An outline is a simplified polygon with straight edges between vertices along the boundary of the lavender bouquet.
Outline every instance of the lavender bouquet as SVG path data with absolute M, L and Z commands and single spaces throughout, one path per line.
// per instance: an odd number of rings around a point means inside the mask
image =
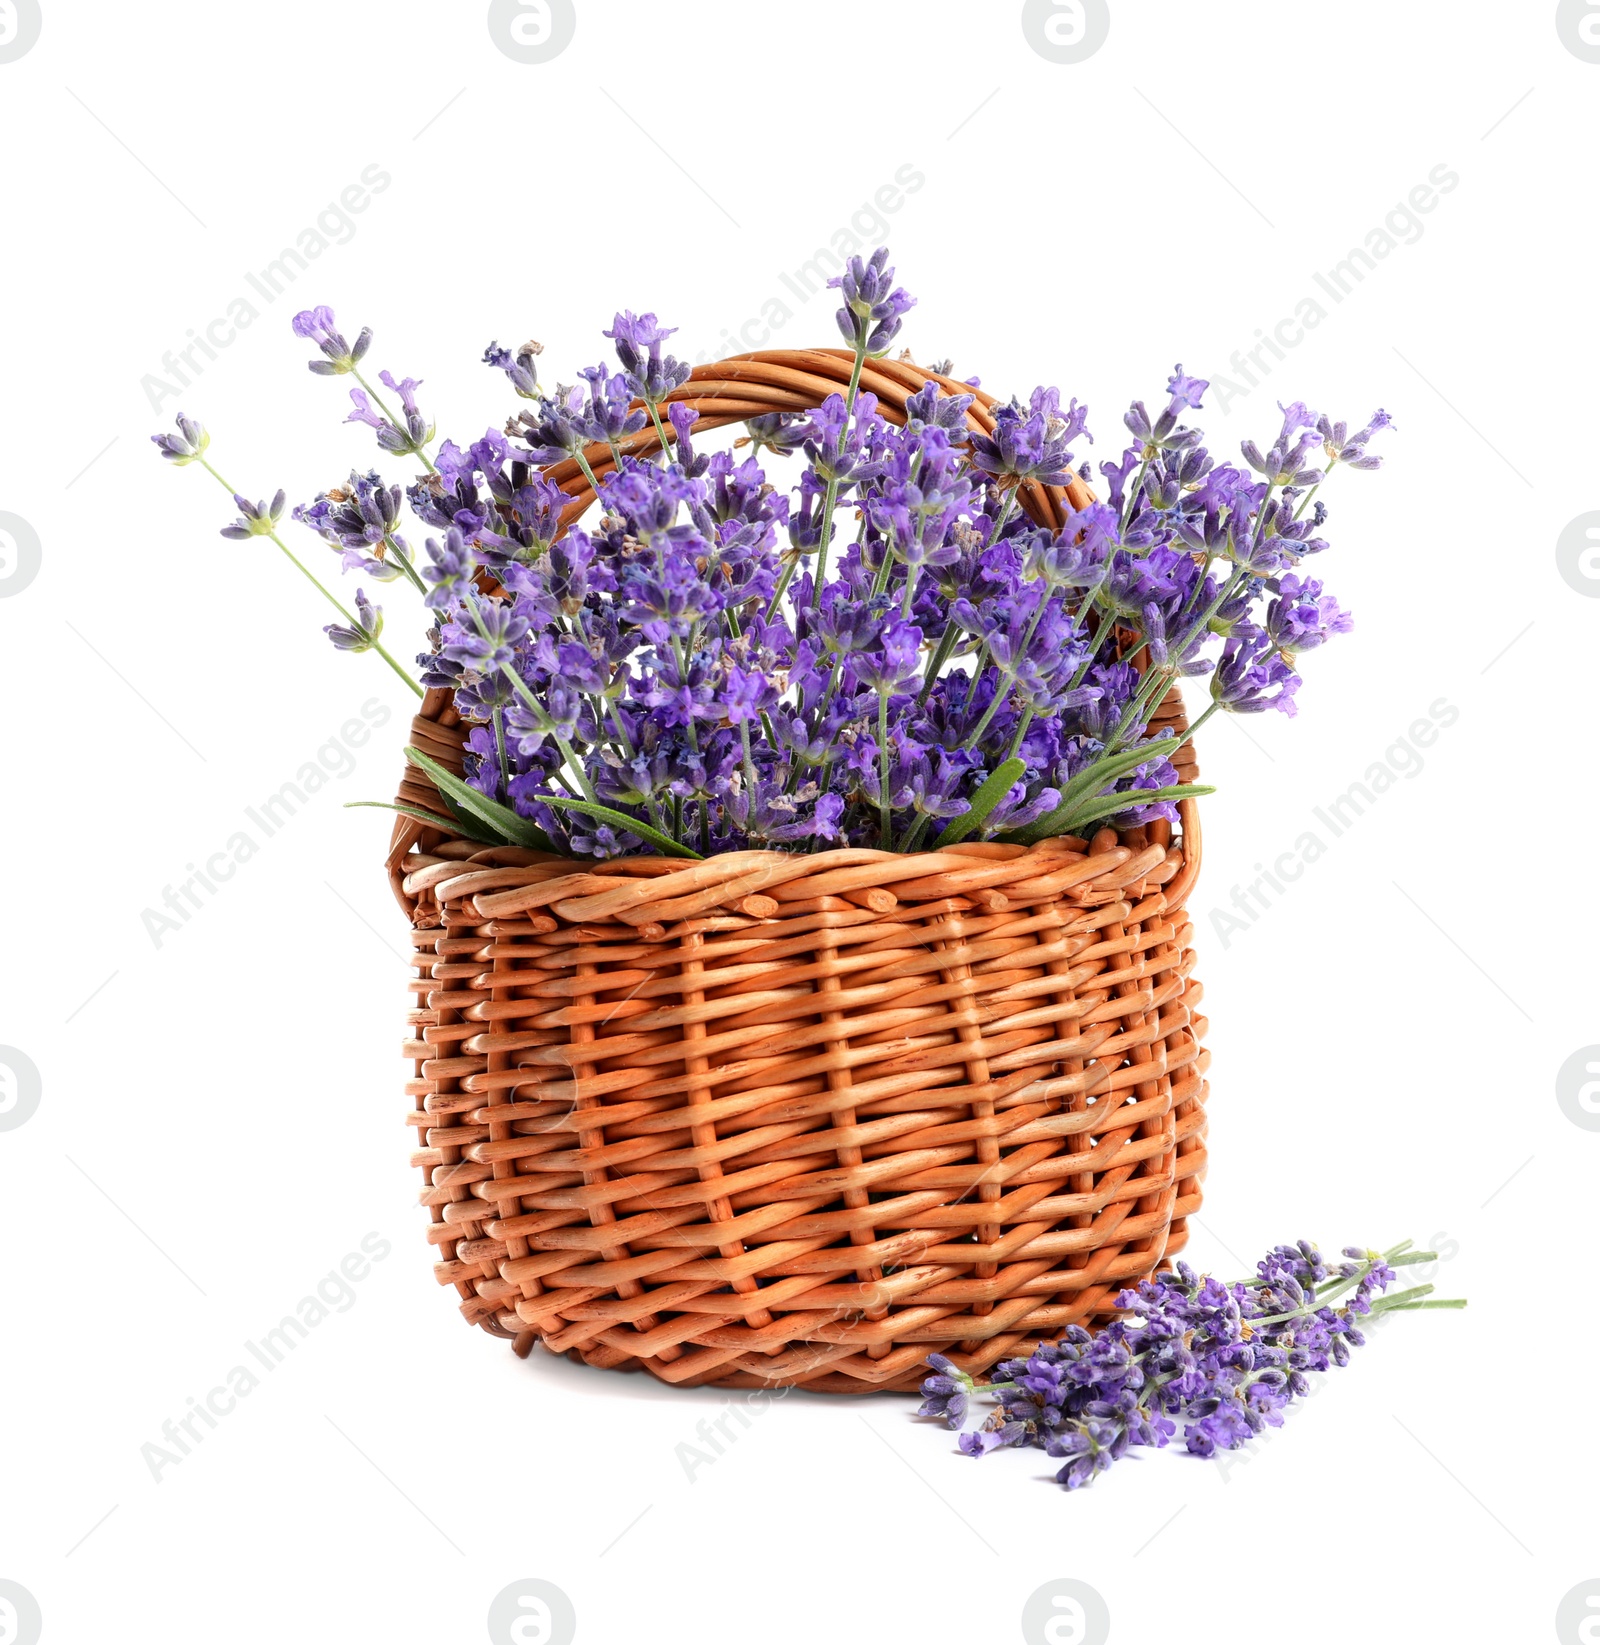
M 1299 657 L 1352 624 L 1301 563 L 1324 550 L 1321 487 L 1335 468 L 1377 469 L 1367 443 L 1390 420 L 1381 411 L 1358 433 L 1292 403 L 1268 449 L 1245 442 L 1242 465 L 1215 462 L 1185 419 L 1209 385 L 1176 369 L 1157 414 L 1135 401 L 1124 418 L 1132 443 L 1100 468 L 1105 494 L 1048 530 L 1018 506 L 1023 484 L 1089 480 L 1087 410 L 1047 386 L 996 408 L 991 434 L 970 426 L 972 397 L 927 381 L 898 427 L 860 385 L 864 363 L 890 349 L 912 304 L 881 249 L 840 275 L 838 325 L 854 356 L 850 389 L 807 411 L 754 418 L 728 450 L 697 445 L 694 410 L 670 398 L 690 377 L 654 314 L 619 313 L 608 332 L 617 359 L 580 370 L 578 386 L 541 386 L 536 343 L 484 354 L 528 407 L 466 446 L 436 439 L 413 378 L 363 376 L 371 330 L 348 342 L 325 307 L 298 314 L 293 330 L 319 347 L 313 373 L 354 379 L 349 417 L 410 472 L 405 485 L 359 470 L 292 514 L 367 580 L 410 584 L 430 620 L 420 685 L 448 689 L 467 729 L 464 781 L 414 748 L 450 815 L 400 807 L 425 822 L 475 839 L 601 859 L 640 852 L 689 857 L 749 848 L 815 850 L 831 842 L 906 852 L 968 839 L 1020 842 L 1177 818 L 1178 801 L 1210 790 L 1178 781 L 1173 755 L 1215 713 L 1295 712 Z M 372 652 L 421 690 L 381 641 L 385 615 L 362 588 L 347 608 L 281 540 L 282 491 L 268 504 L 234 495 L 240 514 L 225 538 L 269 537 L 341 612 L 325 632 L 341 650 Z M 1211 699 L 1184 736 L 1152 730 L 1152 718 L 1174 681 L 1207 678 Z M 539 471 L 568 458 L 600 500 L 598 518 L 562 528 L 571 497 Z M 165 458 L 212 473 L 206 430 L 180 415 L 176 433 L 154 436 Z M 661 445 L 652 458 L 627 454 L 622 443 L 650 427 Z M 426 534 L 419 554 L 401 527 L 406 507 Z M 784 489 L 768 476 L 798 470 Z

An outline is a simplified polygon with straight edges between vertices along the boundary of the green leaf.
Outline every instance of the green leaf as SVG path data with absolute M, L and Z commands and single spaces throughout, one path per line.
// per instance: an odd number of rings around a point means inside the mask
M 1171 736 L 1148 740 L 1116 755 L 1102 757 L 1071 779 L 1063 789 L 1061 800 L 1053 811 L 1010 837 L 1024 844 L 1030 844 L 1044 838 L 1072 831 L 1069 821 L 1076 813 L 1081 803 L 1148 761 L 1165 757 L 1176 750 L 1179 740 Z
M 1125 776 L 1154 760 L 1162 760 L 1177 751 L 1178 737 L 1147 737 L 1130 748 L 1120 748 L 1117 753 L 1104 753 L 1091 765 L 1087 765 L 1062 790 L 1062 795 L 1079 795 L 1083 793 L 1096 793 L 1120 776 Z
M 452 810 L 457 806 L 496 835 L 494 843 L 506 843 L 557 854 L 555 845 L 542 830 L 513 811 L 473 789 L 464 781 L 417 748 L 409 746 L 405 749 L 406 758 L 430 776 Z
M 382 808 L 406 815 L 448 833 L 458 833 L 484 844 L 496 845 L 505 843 L 469 817 L 464 821 L 457 817 L 442 817 L 426 810 L 404 804 L 385 802 L 346 802 L 344 808 Z
M 1167 757 L 1178 748 L 1178 739 L 1172 735 L 1148 739 L 1114 754 L 1103 755 L 1072 778 L 1061 791 L 1064 804 L 1086 794 L 1093 794 L 1129 772 L 1150 761 Z
M 1100 819 L 1135 806 L 1165 801 L 1175 801 L 1215 793 L 1215 786 L 1199 784 L 1181 784 L 1152 790 L 1130 790 L 1111 796 L 1102 796 L 1079 807 L 1069 819 L 1069 825 L 1060 832 L 1079 832 L 1082 824 Z
M 457 830 L 464 835 L 475 839 L 484 838 L 491 844 L 505 844 L 504 836 L 476 818 L 447 793 L 441 793 L 441 799 Z
M 973 795 L 968 810 L 952 819 L 933 842 L 933 850 L 957 843 L 982 825 L 995 807 L 1015 785 L 1026 769 L 1025 761 L 1012 756 L 991 774 Z
M 649 824 L 601 804 L 548 794 L 539 794 L 537 798 L 552 806 L 574 810 L 616 827 L 623 828 L 654 844 L 667 854 L 702 861 L 701 855 Z

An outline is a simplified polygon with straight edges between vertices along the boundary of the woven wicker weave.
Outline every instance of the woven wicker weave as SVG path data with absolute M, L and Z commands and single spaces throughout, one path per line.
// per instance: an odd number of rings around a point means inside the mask
M 603 1367 L 643 1367 L 666 1382 L 852 1391 L 914 1388 L 935 1349 L 975 1372 L 1063 1325 L 1104 1318 L 1113 1294 L 1182 1249 L 1204 1171 L 1205 1054 L 1183 901 L 1199 868 L 1200 821 L 1189 801 L 1177 837 L 1167 825 L 1020 847 L 980 843 L 906 856 L 867 850 L 735 853 L 704 861 L 629 859 L 583 867 L 516 848 L 488 848 L 401 820 L 389 863 L 417 948 L 413 1097 L 440 1281 L 457 1287 L 464 1316 L 527 1352 L 535 1341 Z M 682 391 L 706 430 L 776 409 L 811 407 L 849 378 L 846 352 L 762 353 L 699 368 Z M 415 743 L 459 771 L 462 739 L 447 692 L 431 692 L 412 730 Z M 930 374 L 903 363 L 874 362 L 862 379 L 892 420 Z M 1021 503 L 1039 523 L 1058 523 L 1090 495 L 1074 482 L 1071 494 L 1030 484 Z M 572 464 L 547 471 L 573 493 L 572 519 L 593 499 Z M 410 769 L 400 797 L 437 811 L 432 786 Z M 1173 693 L 1157 720 L 1182 728 L 1183 708 Z M 993 426 L 982 398 L 969 413 L 975 427 Z M 1196 769 L 1188 746 L 1178 761 L 1185 782 Z

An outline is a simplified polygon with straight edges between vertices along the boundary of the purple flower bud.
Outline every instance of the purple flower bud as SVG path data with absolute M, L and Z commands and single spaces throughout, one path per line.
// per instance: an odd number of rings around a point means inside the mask
M 377 643 L 383 627 L 382 607 L 371 605 L 364 591 L 358 590 L 355 596 L 356 618 L 351 626 L 332 624 L 323 627 L 336 649 L 357 653 L 369 650 Z
M 612 373 L 603 363 L 581 370 L 579 374 L 590 386 L 590 398 L 586 414 L 582 419 L 583 431 L 590 440 L 613 442 L 644 427 L 648 419 L 646 412 L 631 410 L 632 391 L 625 376 Z
M 616 314 L 612 329 L 603 334 L 613 340 L 631 393 L 651 404 L 658 404 L 669 393 L 688 381 L 692 371 L 688 365 L 661 353 L 661 345 L 677 328 L 661 327 L 653 313 L 638 315 L 624 311 Z
M 423 579 L 432 586 L 425 600 L 429 607 L 441 610 L 448 609 L 471 585 L 476 568 L 473 554 L 459 529 L 452 527 L 446 533 L 442 543 L 431 537 L 424 542 L 430 563 L 423 567 Z
M 253 536 L 271 535 L 274 531 L 285 507 L 285 492 L 280 489 L 270 503 L 262 502 L 253 503 L 238 494 L 233 499 L 242 517 L 232 525 L 222 529 L 220 535 L 230 540 L 246 540 Z
M 888 247 L 878 247 L 867 261 L 858 256 L 852 257 L 844 273 L 828 281 L 829 287 L 840 291 L 845 303 L 835 315 L 843 338 L 865 354 L 876 355 L 885 352 L 901 329 L 904 315 L 917 301 L 902 289 L 894 287 L 894 268 L 887 266 Z
M 540 343 L 529 340 L 514 354 L 492 341 L 482 357 L 483 362 L 503 371 L 520 397 L 537 400 L 540 393 L 537 377 L 536 362 L 543 349 Z
M 345 374 L 353 370 L 369 349 L 372 338 L 371 328 L 364 328 L 352 348 L 337 329 L 333 311 L 326 305 L 299 312 L 291 322 L 293 331 L 297 336 L 316 342 L 324 355 L 324 360 L 309 362 L 309 370 L 320 375 Z
M 177 434 L 160 433 L 150 436 L 164 458 L 179 466 L 184 466 L 201 458 L 209 444 L 209 434 L 198 421 L 179 413 L 176 418 Z

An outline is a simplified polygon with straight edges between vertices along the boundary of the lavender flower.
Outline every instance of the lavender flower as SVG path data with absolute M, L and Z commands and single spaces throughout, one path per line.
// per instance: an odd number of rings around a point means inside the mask
M 459 528 L 451 527 L 442 542 L 432 538 L 426 539 L 425 546 L 430 563 L 423 568 L 423 579 L 431 586 L 426 603 L 435 609 L 448 610 L 458 601 L 470 595 L 476 563 L 475 558 Z
M 614 443 L 625 436 L 643 428 L 648 420 L 646 413 L 631 411 L 632 390 L 627 376 L 613 373 L 603 364 L 581 370 L 579 374 L 590 386 L 590 399 L 585 412 L 580 418 L 580 427 L 590 440 Z
M 925 427 L 937 427 L 945 432 L 953 444 L 965 443 L 967 436 L 966 415 L 976 396 L 968 394 L 945 394 L 934 381 L 926 381 L 923 388 L 907 399 L 907 425 L 914 433 Z
M 973 464 L 987 474 L 1062 486 L 1070 477 L 1071 443 L 1086 432 L 1087 409 L 1074 400 L 1066 416 L 1060 412 L 1058 390 L 1037 388 L 1026 409 L 1013 402 L 995 411 L 996 425 L 992 435 L 972 435 Z
M 1382 467 L 1382 456 L 1367 454 L 1366 447 L 1372 436 L 1382 429 L 1392 426 L 1393 419 L 1380 408 L 1366 426 L 1353 435 L 1347 435 L 1347 423 L 1333 421 L 1325 416 L 1318 417 L 1316 423 L 1330 467 L 1341 463 L 1356 470 L 1371 471 Z
M 1278 652 L 1269 633 L 1241 624 L 1227 641 L 1212 676 L 1212 693 L 1215 703 L 1227 713 L 1255 713 L 1271 708 L 1291 717 L 1297 712 L 1294 697 L 1302 682 L 1286 658 Z
M 1335 597 L 1322 593 L 1323 583 L 1289 574 L 1278 580 L 1276 597 L 1267 608 L 1265 627 L 1269 637 L 1285 657 L 1319 647 L 1335 634 L 1350 632 L 1354 625 L 1353 618 L 1340 608 Z
M 927 1362 L 935 1373 L 923 1381 L 922 1390 L 925 1400 L 916 1415 L 923 1417 L 938 1417 L 949 1429 L 960 1430 L 964 1425 L 974 1384 L 973 1378 L 944 1355 L 935 1353 L 928 1356 Z
M 1175 412 L 1181 408 L 1199 409 L 1205 392 L 1210 385 L 1208 381 L 1187 376 L 1180 364 L 1175 367 L 1174 372 L 1168 383 L 1168 391 L 1171 398 L 1168 410 Z
M 536 400 L 540 395 L 536 366 L 537 357 L 543 352 L 543 345 L 531 340 L 522 344 L 515 354 L 492 341 L 484 352 L 483 362 L 503 371 L 520 397 Z
M 176 418 L 177 434 L 159 433 L 151 436 L 152 441 L 158 448 L 164 458 L 181 467 L 200 459 L 210 444 L 209 435 L 200 423 L 180 412 Z
M 497 673 L 515 661 L 517 644 L 528 634 L 530 625 L 526 617 L 507 605 L 469 600 L 465 608 L 467 618 L 445 624 L 439 650 L 443 656 L 461 666 L 468 680 Z
M 582 389 L 559 385 L 553 395 L 539 400 L 537 414 L 523 412 L 514 428 L 525 440 L 529 454 L 537 463 L 550 464 L 581 452 L 590 438 L 585 428 L 585 410 Z
M 383 627 L 383 608 L 371 605 L 364 591 L 358 589 L 355 596 L 356 620 L 348 626 L 333 624 L 325 625 L 324 631 L 338 650 L 358 653 L 372 649 L 377 643 Z
M 1179 419 L 1183 410 L 1198 407 L 1208 383 L 1185 375 L 1180 364 L 1168 384 L 1168 405 L 1155 419 L 1151 419 L 1142 401 L 1135 401 L 1124 417 L 1124 423 L 1137 443 L 1135 452 L 1147 462 L 1162 453 L 1185 453 L 1196 449 L 1201 438 L 1198 431 L 1182 426 Z
M 375 470 L 362 475 L 352 470 L 347 485 L 321 493 L 313 504 L 295 506 L 292 516 L 341 550 L 341 561 L 345 570 L 358 570 L 380 581 L 391 581 L 405 574 L 410 565 L 410 551 L 404 539 L 396 534 L 403 494 L 399 486 L 386 486 Z
M 688 381 L 691 370 L 689 366 L 661 353 L 661 345 L 677 329 L 661 327 L 653 313 L 637 315 L 625 310 L 615 316 L 612 329 L 603 334 L 615 342 L 616 352 L 623 367 L 627 384 L 633 394 L 651 405 L 659 404 L 668 394 Z
M 754 454 L 758 455 L 762 448 L 770 449 L 777 456 L 791 456 L 803 443 L 807 425 L 798 413 L 777 412 L 751 418 L 746 424 Z
M 318 375 L 337 375 L 351 373 L 370 348 L 373 333 L 370 328 L 363 328 L 354 345 L 350 345 L 337 328 L 333 312 L 330 307 L 321 306 L 298 313 L 291 322 L 295 335 L 316 342 L 326 358 L 308 362 L 308 369 Z
M 829 287 L 840 291 L 845 303 L 836 314 L 838 328 L 845 339 L 867 355 L 878 355 L 886 351 L 902 327 L 903 317 L 917 301 L 902 289 L 894 286 L 895 270 L 887 265 L 888 247 L 879 247 L 867 261 L 858 256 L 852 257 L 843 274 L 828 281 Z
M 242 518 L 221 530 L 220 535 L 230 540 L 243 541 L 255 536 L 267 536 L 273 533 L 284 510 L 286 495 L 281 488 L 270 502 L 253 503 L 237 493 L 233 496 Z
M 922 633 L 913 624 L 896 619 L 876 631 L 873 648 L 857 650 L 847 663 L 846 675 L 858 688 L 891 695 L 917 676 Z
M 380 372 L 380 382 L 400 397 L 402 405 L 401 419 L 397 422 L 378 411 L 365 389 L 355 388 L 349 392 L 354 409 L 345 421 L 362 423 L 376 430 L 379 447 L 392 454 L 406 456 L 421 454 L 434 435 L 435 428 L 420 412 L 415 394 L 419 382 L 411 377 L 397 382 L 388 371 Z
M 1284 417 L 1277 440 L 1265 454 L 1254 441 L 1245 441 L 1240 448 L 1248 463 L 1273 486 L 1301 487 L 1318 483 L 1324 477 L 1322 472 L 1309 466 L 1313 454 L 1323 447 L 1324 437 L 1317 427 L 1317 417 L 1302 403 L 1296 402 L 1286 407 L 1279 405 Z

